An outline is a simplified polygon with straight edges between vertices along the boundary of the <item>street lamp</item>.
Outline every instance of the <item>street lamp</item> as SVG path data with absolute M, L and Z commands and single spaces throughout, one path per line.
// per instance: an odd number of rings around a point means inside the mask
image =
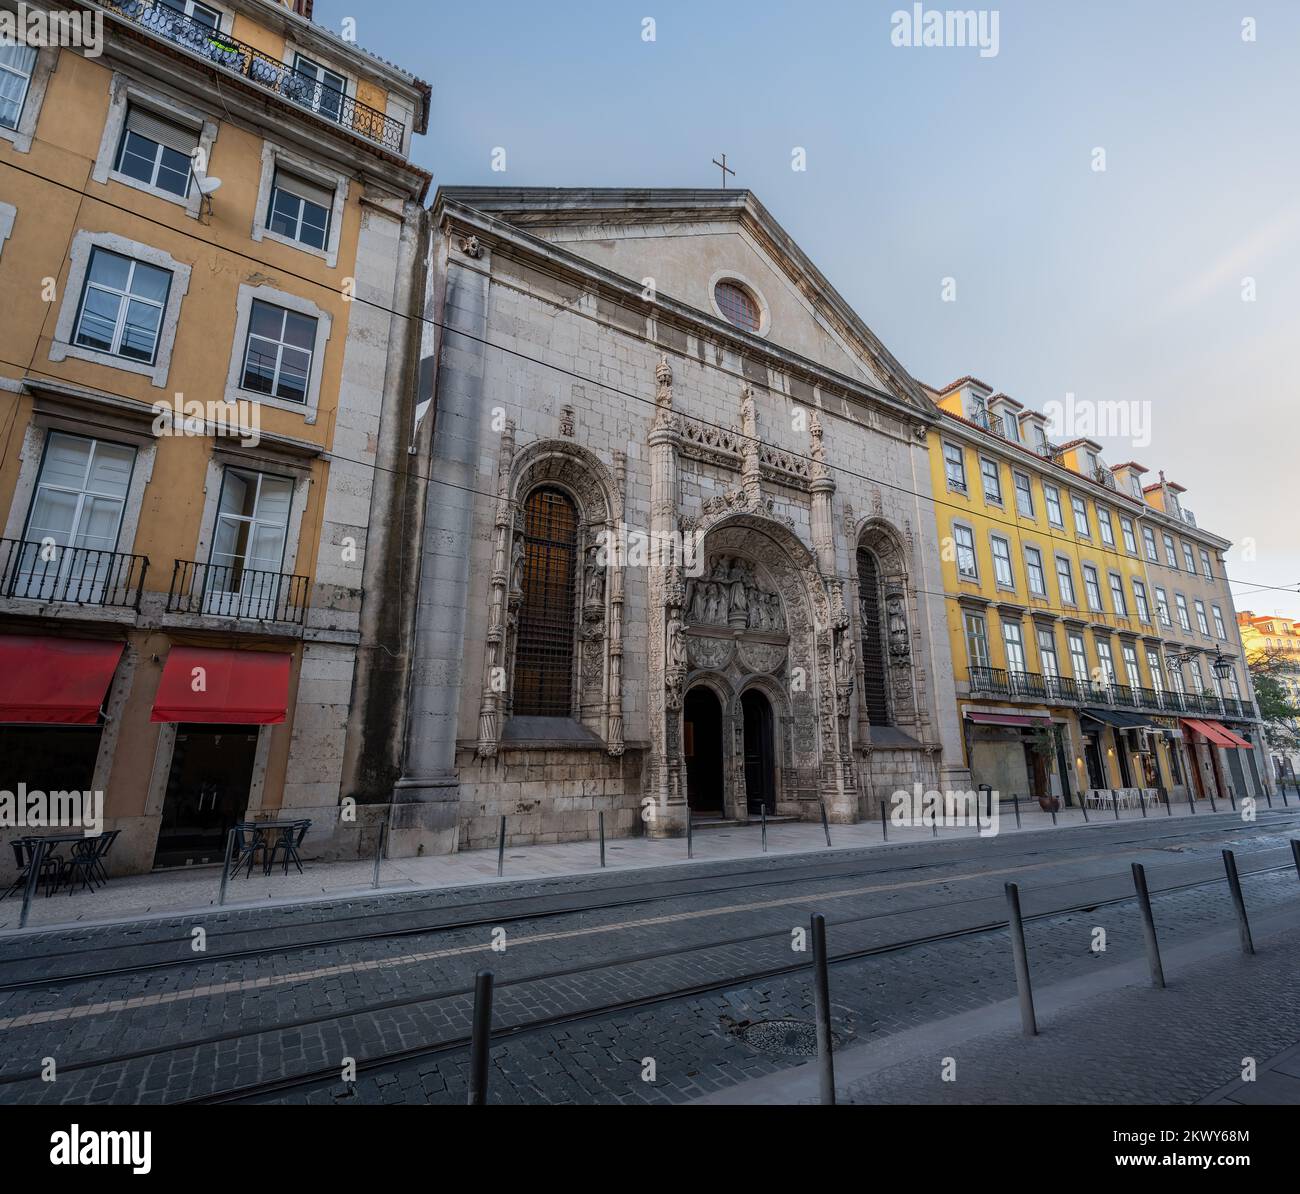
M 1231 675 L 1233 666 L 1231 659 L 1220 652 L 1215 657 L 1211 665 L 1216 676 L 1221 680 L 1225 680 Z

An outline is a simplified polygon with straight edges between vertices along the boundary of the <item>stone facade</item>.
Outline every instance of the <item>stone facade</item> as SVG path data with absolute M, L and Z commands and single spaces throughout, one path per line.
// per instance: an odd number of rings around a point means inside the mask
M 414 615 L 403 762 L 392 811 L 407 833 L 396 849 L 442 851 L 493 843 L 503 814 L 512 843 L 592 836 L 602 810 L 607 834 L 683 832 L 689 805 L 719 797 L 726 817 L 749 817 L 760 786 L 775 812 L 853 822 L 899 786 L 964 783 L 932 523 L 926 437 L 936 418 L 931 402 L 748 192 L 442 191 L 434 207 L 433 312 L 438 325 L 435 424 L 416 449 L 428 453 L 426 502 L 411 544 L 422 562 Z M 572 625 L 568 717 L 533 717 L 516 710 L 517 658 L 525 586 L 524 505 L 540 486 L 561 496 L 577 518 L 571 582 Z M 718 279 L 736 279 L 763 310 L 760 335 L 729 323 L 714 301 Z M 685 718 L 690 693 L 706 689 L 718 701 L 718 722 Z M 690 793 L 687 772 L 708 765 L 720 776 L 721 791 Z M 871 556 L 870 592 L 862 592 L 861 553 Z M 869 677 L 876 695 L 876 725 L 862 695 Z

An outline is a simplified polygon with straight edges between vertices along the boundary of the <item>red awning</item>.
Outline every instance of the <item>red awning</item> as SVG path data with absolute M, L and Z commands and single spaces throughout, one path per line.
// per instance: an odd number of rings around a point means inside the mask
M 291 655 L 280 653 L 182 647 L 173 647 L 167 657 L 151 717 L 151 721 L 229 724 L 277 724 L 285 722 L 288 703 Z
M 1048 717 L 1040 716 L 967 712 L 965 717 L 975 723 L 1011 726 L 1032 727 L 1050 725 L 1052 720 Z
M 1244 748 L 1251 749 L 1250 744 L 1246 742 L 1217 722 L 1191 719 L 1183 719 L 1183 724 L 1201 735 L 1213 744 L 1232 749 Z
M 75 725 L 97 725 L 100 711 L 125 645 L 120 642 L 12 635 L 0 637 L 0 722 Z

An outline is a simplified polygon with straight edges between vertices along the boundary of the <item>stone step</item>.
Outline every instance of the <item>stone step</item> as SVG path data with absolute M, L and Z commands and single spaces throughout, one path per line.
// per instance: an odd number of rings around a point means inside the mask
M 756 816 L 747 821 L 742 821 L 737 819 L 705 818 L 695 816 L 692 820 L 692 830 L 707 829 L 745 827 L 761 827 L 761 819 Z M 768 826 L 800 822 L 802 818 L 792 815 L 768 815 L 767 822 Z

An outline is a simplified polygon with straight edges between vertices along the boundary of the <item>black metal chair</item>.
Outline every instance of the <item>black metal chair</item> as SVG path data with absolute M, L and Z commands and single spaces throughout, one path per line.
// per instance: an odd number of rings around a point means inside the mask
M 231 864 L 231 874 L 237 874 L 243 865 L 247 864 L 247 877 L 251 877 L 253 866 L 258 857 L 262 859 L 264 872 L 269 869 L 269 854 L 264 831 L 254 823 L 238 823 L 233 828 L 234 836 L 234 846 Z
M 299 849 L 311 824 L 311 820 L 300 820 L 280 829 L 279 836 L 272 849 L 267 865 L 267 873 L 273 870 L 277 857 L 283 854 L 283 867 L 284 873 L 287 877 L 289 861 L 293 861 L 299 873 L 303 873 L 300 857 Z
M 116 829 L 105 832 L 94 839 L 98 844 L 93 867 L 96 876 L 103 882 L 107 883 L 108 877 L 104 861 L 121 831 Z
M 98 855 L 101 847 L 99 838 L 87 838 L 71 843 L 69 858 L 63 863 L 62 878 L 67 886 L 69 896 L 73 894 L 80 881 L 80 886 L 86 890 L 93 891 L 97 888 L 96 866 Z
M 18 873 L 16 878 L 0 897 L 0 902 L 11 893 L 23 891 L 30 875 L 35 858 L 37 838 L 24 837 L 12 840 L 10 844 L 13 850 Z M 47 854 L 43 854 L 37 879 L 37 888 L 44 884 L 47 897 L 52 894 L 59 884 L 63 864 L 59 858 Z

